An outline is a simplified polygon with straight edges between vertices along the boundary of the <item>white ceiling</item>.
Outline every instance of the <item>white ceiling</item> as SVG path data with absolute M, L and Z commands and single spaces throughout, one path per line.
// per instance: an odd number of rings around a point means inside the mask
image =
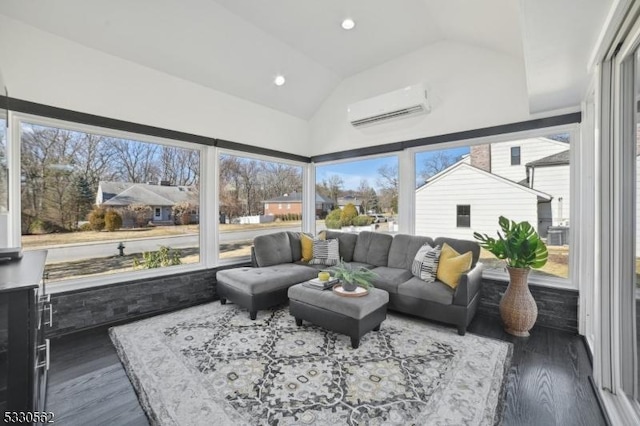
M 494 50 L 526 63 L 528 74 L 536 75 L 537 67 L 545 70 L 544 79 L 554 81 L 554 76 L 544 55 L 558 54 L 554 41 L 544 37 L 534 37 L 525 44 L 534 59 L 524 58 L 522 20 L 527 24 L 527 30 L 537 35 L 542 29 L 523 18 L 521 5 L 526 3 L 538 20 L 551 12 L 537 7 L 537 0 L 344 0 L 79 0 L 1 0 L 0 13 L 46 31 L 121 58 L 306 119 L 311 117 L 323 101 L 343 79 L 438 41 L 451 40 Z M 356 28 L 348 32 L 341 29 L 339 24 L 346 16 L 356 20 Z M 578 57 L 570 57 L 568 67 L 586 66 L 586 58 Z M 281 87 L 273 85 L 273 78 L 279 74 L 286 75 L 287 83 Z M 597 0 L 553 0 L 561 2 L 604 3 Z M 540 93 L 540 82 L 535 77 L 527 81 Z M 579 31 L 598 31 L 581 23 Z M 567 35 L 574 41 L 581 33 Z

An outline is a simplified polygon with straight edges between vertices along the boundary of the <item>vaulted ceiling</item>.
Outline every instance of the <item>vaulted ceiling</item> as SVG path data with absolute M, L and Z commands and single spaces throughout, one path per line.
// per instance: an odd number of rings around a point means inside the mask
M 311 118 L 321 104 L 344 79 L 438 41 L 449 40 L 489 49 L 522 61 L 525 71 L 532 113 L 579 105 L 588 82 L 587 71 L 588 58 L 612 0 L 395 0 L 122 0 L 3 0 L 0 4 L 0 13 L 94 49 L 305 119 Z M 343 30 L 339 24 L 347 17 L 355 19 L 356 27 L 350 31 Z M 272 83 L 276 75 L 286 76 L 286 84 L 279 88 Z

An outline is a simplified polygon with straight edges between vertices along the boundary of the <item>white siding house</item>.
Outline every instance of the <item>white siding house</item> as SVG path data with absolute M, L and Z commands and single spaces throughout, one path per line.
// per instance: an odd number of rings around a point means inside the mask
M 561 142 L 541 137 L 529 139 L 504 142 L 494 143 L 490 145 L 491 153 L 491 168 L 490 172 L 516 182 L 526 179 L 526 164 L 538 160 L 569 149 L 569 144 L 565 142 Z M 520 156 L 518 165 L 511 165 L 511 160 L 512 148 L 519 148 Z
M 541 222 L 548 223 L 549 226 L 565 226 L 569 224 L 570 212 L 570 179 L 569 150 L 564 151 L 527 164 L 529 171 L 530 186 L 535 189 L 553 195 L 549 208 L 550 217 L 543 216 L 539 218 Z
M 434 177 L 427 183 L 416 190 L 416 234 L 434 237 L 443 236 L 473 240 L 473 232 L 486 233 L 493 236 L 498 228 L 498 219 L 501 214 L 515 221 L 528 221 L 535 226 L 537 222 L 537 206 L 539 202 L 547 202 L 551 200 L 551 196 L 472 166 L 463 162 L 459 162 Z M 467 217 L 459 216 L 458 213 L 469 213 Z

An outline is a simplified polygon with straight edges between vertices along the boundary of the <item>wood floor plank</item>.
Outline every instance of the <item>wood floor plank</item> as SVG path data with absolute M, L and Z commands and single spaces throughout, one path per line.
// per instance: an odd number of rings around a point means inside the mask
M 498 318 L 478 315 L 469 327 L 469 332 L 514 343 L 512 363 L 507 376 L 503 426 L 540 425 L 573 425 L 596 426 L 605 424 L 588 380 L 591 373 L 591 365 L 585 348 L 580 337 L 573 334 L 542 327 L 535 327 L 530 338 L 517 338 L 505 333 Z M 145 426 L 149 424 L 108 336 L 106 327 L 57 339 L 52 342 L 52 360 L 48 398 L 48 409 L 56 413 L 57 423 L 68 425 L 102 425 Z

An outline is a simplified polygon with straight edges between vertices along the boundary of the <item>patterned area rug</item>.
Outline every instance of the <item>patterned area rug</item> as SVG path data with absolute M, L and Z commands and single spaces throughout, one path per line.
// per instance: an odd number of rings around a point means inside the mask
M 511 356 L 511 344 L 470 334 L 459 336 L 454 328 L 438 327 L 425 321 L 390 313 L 379 331 L 365 334 L 358 349 L 351 349 L 350 338 L 308 324 L 298 327 L 286 307 L 272 311 L 259 311 L 257 321 L 250 321 L 246 312 L 233 305 L 216 302 L 110 329 L 110 335 L 152 425 L 254 425 L 258 424 L 297 425 L 313 424 L 324 425 L 410 425 L 491 425 L 499 423 L 502 410 L 502 386 Z

